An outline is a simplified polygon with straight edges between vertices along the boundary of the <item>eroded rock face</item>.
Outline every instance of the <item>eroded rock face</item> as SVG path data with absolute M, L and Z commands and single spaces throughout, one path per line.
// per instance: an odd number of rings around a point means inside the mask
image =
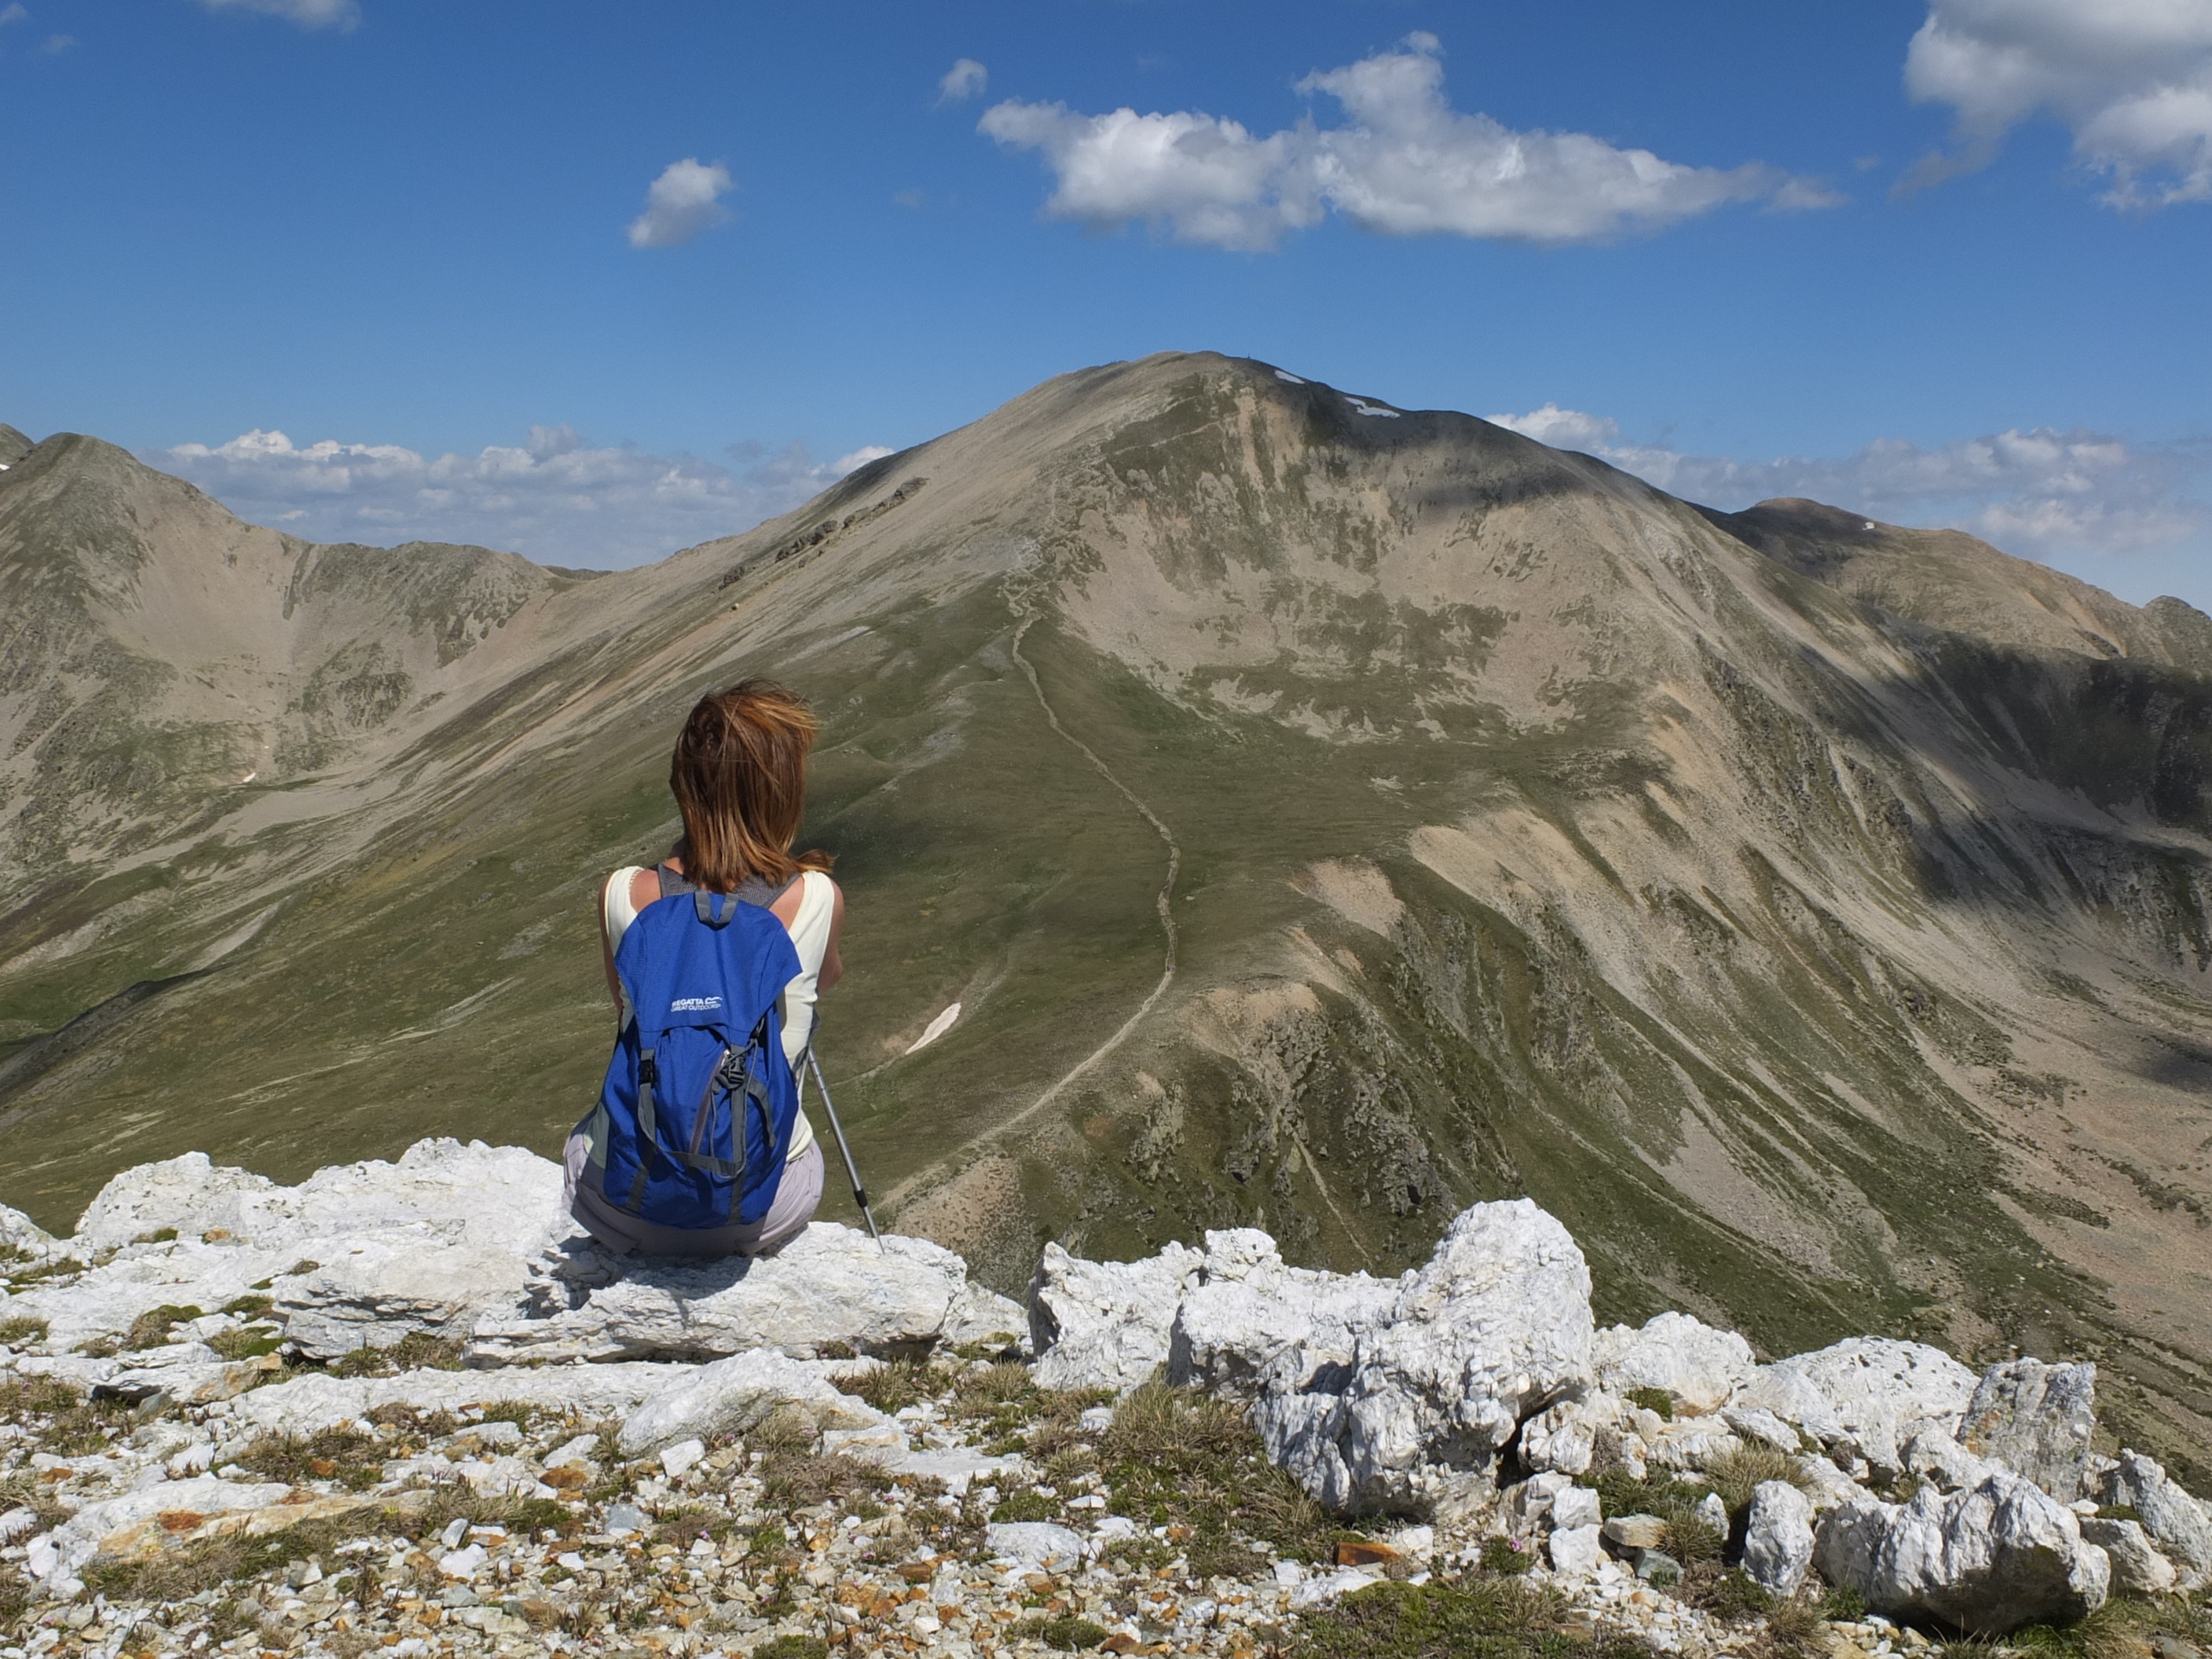
M 1812 1501 L 1796 1486 L 1788 1482 L 1767 1481 L 1756 1486 L 1748 1513 L 1741 1559 L 1743 1571 L 1770 1593 L 1786 1597 L 1795 1595 L 1802 1583 L 1812 1562 L 1814 1547 Z
M 1995 1462 L 2032 1480 L 2063 1503 L 2080 1498 L 2094 1424 L 2095 1365 L 2086 1363 L 2051 1365 L 2029 1357 L 1992 1366 L 1982 1377 L 1966 1407 L 1957 1439 L 1970 1454 Z
M 1668 1310 L 1654 1316 L 1639 1329 L 1619 1325 L 1595 1333 L 1592 1358 L 1599 1388 L 1622 1397 L 1637 1389 L 1656 1389 L 1673 1395 L 1677 1411 L 1697 1416 L 1719 1412 L 1758 1369 L 1749 1342 L 1735 1332 L 1715 1329 L 1685 1314 Z
M 2212 1583 L 2212 1516 L 2203 1504 L 2172 1481 L 2155 1459 L 2124 1449 L 2115 1468 L 2106 1474 L 2103 1500 L 2106 1504 L 2133 1508 L 2144 1530 L 2175 1568 L 2178 1589 L 2191 1592 Z
M 1261 1374 L 1278 1354 L 1297 1344 L 1347 1352 L 1355 1334 L 1388 1319 L 1402 1287 L 1401 1282 L 1285 1267 L 1270 1236 L 1254 1229 L 1207 1232 L 1204 1262 L 1194 1283 L 1185 1290 L 1170 1331 L 1167 1379 L 1172 1385 L 1197 1387 L 1247 1400 L 1259 1392 Z
M 774 1255 L 701 1261 L 617 1257 L 588 1238 L 573 1237 L 546 1258 L 531 1280 L 528 1307 L 519 1315 L 478 1319 L 468 1352 L 472 1364 L 492 1365 L 543 1360 L 719 1359 L 763 1346 L 805 1358 L 832 1344 L 868 1348 L 935 1343 L 952 1324 L 964 1327 L 975 1305 L 961 1257 L 926 1241 L 887 1234 L 880 1249 L 864 1231 L 817 1221 Z
M 2073 1512 L 2025 1479 L 1999 1471 L 1968 1490 L 1946 1496 L 1925 1487 L 1901 1507 L 1863 1496 L 1828 1514 L 1819 1528 L 1814 1560 L 1825 1578 L 1862 1595 L 1869 1608 L 1889 1617 L 1938 1620 L 1978 1634 L 2001 1635 L 2029 1624 L 2076 1620 L 2102 1606 L 2110 1590 L 2111 1565 L 2104 1551 L 2087 1542 Z
M 1384 1323 L 1353 1334 L 1348 1357 L 1294 1344 L 1268 1364 L 1252 1414 L 1272 1456 L 1325 1504 L 1354 1513 L 1417 1506 L 1451 1470 L 1488 1469 L 1522 1419 L 1590 1385 L 1589 1273 L 1581 1252 L 1560 1223 L 1528 1200 L 1474 1206 L 1455 1220 L 1428 1263 L 1402 1286 Z
M 1948 1354 L 1924 1344 L 1861 1336 L 1759 1368 L 1739 1391 L 1734 1402 L 1746 1408 L 1764 1409 L 1814 1435 L 1840 1463 L 1863 1458 L 1876 1472 L 1893 1476 L 1902 1469 L 1902 1447 L 1919 1428 L 1930 1424 L 1953 1433 L 1978 1382 L 1974 1374 Z
M 1095 1263 L 1072 1255 L 1054 1242 L 1044 1248 L 1030 1292 L 1029 1320 L 1040 1387 L 1065 1389 L 1132 1389 L 1142 1384 L 1168 1359 L 1170 1332 L 1185 1292 L 1195 1281 L 1206 1261 L 1202 1252 L 1173 1243 L 1156 1256 L 1129 1263 Z
M 2106 1551 L 2112 1569 L 2112 1586 L 2115 1591 L 2153 1596 L 2171 1593 L 2177 1588 L 2177 1570 L 2154 1544 L 2138 1521 L 2084 1516 L 2081 1525 L 2085 1540 Z
M 641 1456 L 690 1439 L 745 1431 L 782 1408 L 801 1412 L 816 1430 L 863 1430 L 885 1423 L 884 1416 L 855 1397 L 838 1391 L 818 1370 L 770 1350 L 755 1349 L 690 1370 L 672 1386 L 652 1396 L 624 1419 L 618 1437 L 623 1452 L 629 1456 Z

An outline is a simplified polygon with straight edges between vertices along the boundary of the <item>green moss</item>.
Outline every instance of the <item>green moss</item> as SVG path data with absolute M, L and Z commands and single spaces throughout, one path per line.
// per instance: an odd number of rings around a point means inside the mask
M 1516 1577 L 1437 1580 L 1419 1586 L 1389 1582 L 1359 1591 L 1302 1620 L 1289 1650 L 1290 1659 L 1644 1659 L 1647 1649 L 1629 1637 L 1603 1632 L 1587 1635 L 1588 1625 L 1571 1622 L 1569 1598 L 1556 1589 L 1537 1588 Z
M 1628 1391 L 1624 1397 L 1633 1406 L 1653 1412 L 1663 1420 L 1670 1422 L 1674 1419 L 1674 1400 L 1671 1391 L 1660 1388 L 1638 1388 Z

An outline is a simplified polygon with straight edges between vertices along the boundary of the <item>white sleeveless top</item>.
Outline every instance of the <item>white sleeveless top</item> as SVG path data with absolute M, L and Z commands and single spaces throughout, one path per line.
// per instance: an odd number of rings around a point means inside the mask
M 818 974 L 826 953 L 835 911 L 835 886 L 828 875 L 809 870 L 801 873 L 802 891 L 799 910 L 787 928 L 800 963 L 800 971 L 787 982 L 777 1006 L 786 1060 L 796 1067 L 805 1053 L 813 1028 Z M 603 887 L 603 921 L 610 950 L 616 948 L 637 914 L 629 898 L 631 883 L 637 875 L 654 873 L 632 865 L 616 870 Z M 803 1110 L 795 1125 L 787 1161 L 795 1160 L 814 1145 L 815 1136 Z M 625 1028 L 631 1016 L 625 1000 L 621 1021 Z

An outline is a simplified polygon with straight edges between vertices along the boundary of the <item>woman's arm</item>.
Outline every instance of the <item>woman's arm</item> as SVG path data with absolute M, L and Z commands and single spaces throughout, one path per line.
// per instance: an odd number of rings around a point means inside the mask
M 608 933 L 606 903 L 609 888 L 621 873 L 617 872 L 610 874 L 599 890 L 598 922 L 602 945 L 604 974 L 608 991 L 619 1020 L 622 1012 L 623 1000 L 619 980 L 614 967 L 612 943 Z

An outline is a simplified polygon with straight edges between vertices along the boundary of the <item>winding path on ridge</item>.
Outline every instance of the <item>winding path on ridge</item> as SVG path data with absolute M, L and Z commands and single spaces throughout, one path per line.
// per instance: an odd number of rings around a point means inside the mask
M 1036 616 L 1024 605 L 1017 605 L 1020 621 L 1010 643 L 1011 656 L 1027 680 L 1052 732 L 1082 754 L 1091 767 L 1143 817 L 1167 846 L 1167 875 L 1155 902 L 1164 937 L 1164 964 L 1159 979 L 1133 1013 L 1108 1037 L 1014 1115 L 974 1134 L 949 1153 L 896 1184 L 885 1197 L 887 1209 L 933 1184 L 978 1144 L 1006 1133 L 1045 1109 L 1122 1043 L 1154 1008 L 1169 988 L 1176 974 L 1178 933 L 1172 910 L 1172 896 L 1180 870 L 1181 849 L 1167 825 L 1146 803 L 1125 785 L 1097 753 L 1064 726 L 1043 691 L 1034 665 L 1021 653 L 1020 643 Z

